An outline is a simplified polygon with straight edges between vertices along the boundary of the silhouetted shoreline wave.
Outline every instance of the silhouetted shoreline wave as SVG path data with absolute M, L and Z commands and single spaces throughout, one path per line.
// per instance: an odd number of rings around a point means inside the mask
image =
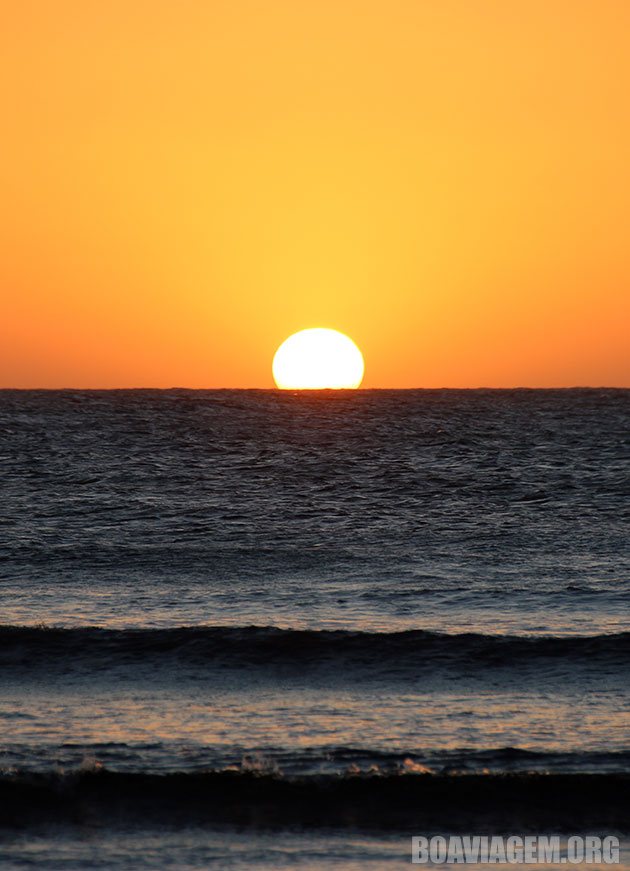
M 550 775 L 538 774 L 438 776 L 426 774 L 324 776 L 291 778 L 248 772 L 215 772 L 159 775 L 143 773 L 116 773 L 103 770 L 62 775 L 12 775 L 0 777 L 0 828 L 20 828 L 33 823 L 85 823 L 97 819 L 101 823 L 189 825 L 196 822 L 266 828 L 299 826 L 347 828 L 473 831 L 490 827 L 494 830 L 576 831 L 589 826 L 630 832 L 630 775 Z

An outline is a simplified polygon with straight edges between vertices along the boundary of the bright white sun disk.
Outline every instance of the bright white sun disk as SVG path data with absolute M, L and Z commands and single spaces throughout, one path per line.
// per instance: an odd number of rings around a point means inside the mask
M 279 388 L 292 390 L 307 389 L 353 389 L 360 386 L 364 372 L 364 362 L 360 350 L 349 337 L 335 330 L 323 328 L 314 328 L 300 331 L 292 335 L 281 344 L 274 357 L 272 368 L 274 380 Z

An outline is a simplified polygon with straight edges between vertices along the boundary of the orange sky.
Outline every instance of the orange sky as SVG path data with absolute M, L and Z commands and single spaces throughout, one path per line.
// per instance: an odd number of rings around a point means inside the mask
M 125 386 L 272 387 L 271 357 L 283 338 L 304 327 L 330 326 L 350 334 L 366 357 L 365 387 L 630 385 L 630 109 L 630 2 L 621 0 L 132 0 L 24 0 L 4 5 L 0 35 L 0 295 L 0 386 L 121 387 Z

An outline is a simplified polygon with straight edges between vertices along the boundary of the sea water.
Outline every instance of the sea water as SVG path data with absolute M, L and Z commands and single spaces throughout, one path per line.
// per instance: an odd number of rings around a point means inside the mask
M 410 834 L 418 835 L 405 791 L 414 777 L 467 785 L 477 776 L 501 784 L 478 820 L 459 816 L 462 827 L 512 824 L 500 815 L 511 790 L 536 799 L 539 778 L 603 777 L 602 795 L 630 771 L 629 710 L 630 623 L 629 468 L 630 390 L 430 390 L 291 393 L 272 391 L 0 391 L 0 760 L 3 793 L 16 811 L 5 816 L 4 868 L 40 862 L 46 868 L 407 866 Z M 362 795 L 384 789 L 399 815 L 365 811 Z M 213 796 L 228 789 L 231 812 L 219 809 Z M 299 790 L 297 805 L 276 790 Z M 582 827 L 600 823 L 575 810 Z M 130 822 L 129 791 L 139 818 Z

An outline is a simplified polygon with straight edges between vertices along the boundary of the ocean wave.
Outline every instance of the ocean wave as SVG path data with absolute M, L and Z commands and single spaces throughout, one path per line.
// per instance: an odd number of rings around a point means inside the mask
M 512 746 L 477 749 L 473 748 L 441 749 L 402 747 L 396 750 L 379 747 L 343 745 L 292 746 L 211 746 L 178 741 L 136 742 L 102 742 L 24 743 L 3 743 L 0 755 L 0 773 L 73 773 L 93 766 L 121 773 L 142 771 L 153 774 L 190 773 L 225 771 L 272 773 L 288 777 L 319 775 L 375 774 L 386 775 L 423 772 L 437 775 L 482 773 L 487 774 L 529 773 L 560 774 L 630 774 L 630 750 L 568 751 L 541 751 Z
M 0 631 L 0 668 L 22 670 L 53 667 L 56 663 L 73 670 L 97 661 L 101 668 L 106 665 L 175 664 L 183 666 L 260 669 L 264 667 L 307 668 L 331 666 L 395 671 L 411 669 L 415 672 L 441 667 L 463 669 L 531 667 L 544 663 L 584 664 L 591 668 L 598 666 L 609 668 L 630 666 L 630 632 L 589 636 L 548 637 L 491 635 L 471 633 L 453 634 L 416 630 L 387 633 L 333 630 L 284 629 L 268 627 L 193 627 L 116 630 L 92 627 L 72 628 L 1 626 Z
M 588 826 L 630 831 L 630 775 L 552 775 L 536 774 L 492 775 L 482 774 L 437 776 L 422 771 L 392 775 L 351 773 L 344 776 L 320 776 L 289 778 L 253 770 L 158 775 L 141 772 L 124 773 L 84 769 L 69 775 L 19 774 L 0 776 L 0 827 L 22 827 L 33 822 L 80 823 L 96 819 L 102 824 L 124 820 L 126 825 L 150 820 L 158 824 L 187 825 L 194 821 L 255 827 L 318 826 L 382 829 L 447 830 L 475 830 L 486 828 L 578 831 Z

